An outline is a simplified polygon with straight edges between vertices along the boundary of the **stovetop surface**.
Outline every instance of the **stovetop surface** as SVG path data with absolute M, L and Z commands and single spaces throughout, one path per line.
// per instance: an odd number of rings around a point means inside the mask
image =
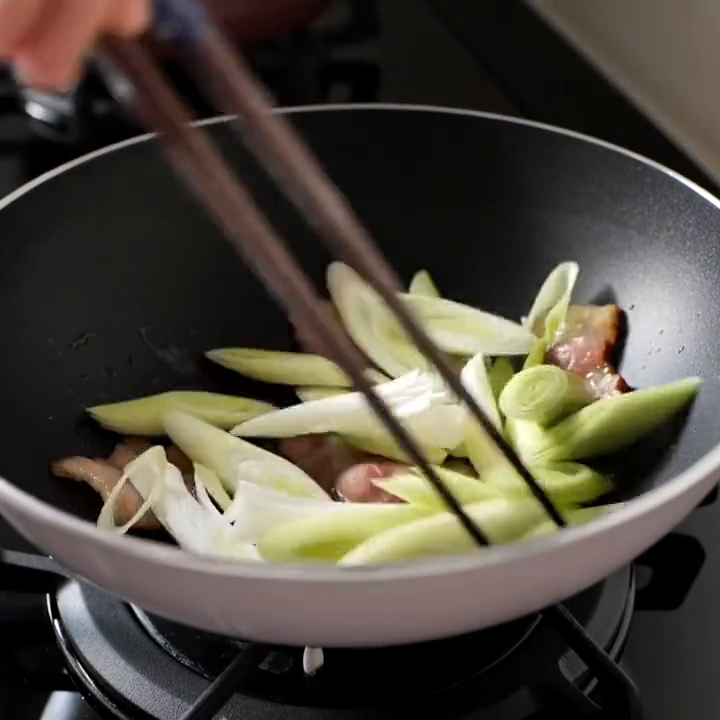
M 720 717 L 720 685 L 716 680 L 720 660 L 720 504 L 713 495 L 707 505 L 696 510 L 686 522 L 649 552 L 637 569 L 638 594 L 622 665 L 637 684 L 648 720 Z M 415 3 L 380 2 L 378 15 L 356 28 L 357 41 L 334 48 L 332 58 L 342 60 L 337 87 L 323 89 L 306 78 L 282 87 L 288 104 L 342 101 L 353 99 L 455 105 L 515 114 L 514 105 L 431 14 Z M 57 682 L 62 659 L 55 644 L 49 641 L 38 654 L 35 641 L 47 630 L 37 626 L 39 607 L 44 613 L 45 599 L 0 593 L 0 717 L 15 720 L 98 720 L 98 715 L 75 690 L 70 680 Z M 90 137 L 68 143 L 40 137 L 27 120 L 9 77 L 0 73 L 0 197 L 39 174 L 85 152 L 136 133 L 123 119 L 110 119 L 96 127 Z M 0 548 L 29 549 L 27 544 L 0 520 Z M 27 657 L 6 657 L 2 651 L 11 633 L 24 639 L 17 647 L 28 647 Z M 259 62 L 288 57 L 286 47 L 269 47 Z M 17 675 L 10 666 L 18 660 L 33 671 Z M 435 48 L 431 67 L 418 48 Z M 340 16 L 356 3 L 341 3 Z M 358 3 L 366 8 L 374 3 Z

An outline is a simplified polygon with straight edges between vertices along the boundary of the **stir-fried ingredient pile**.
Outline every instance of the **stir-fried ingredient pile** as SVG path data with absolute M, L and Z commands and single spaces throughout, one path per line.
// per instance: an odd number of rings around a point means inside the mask
M 241 348 L 211 350 L 209 360 L 256 380 L 293 386 L 300 402 L 282 409 L 258 400 L 197 391 L 171 392 L 87 409 L 100 425 L 126 436 L 108 459 L 68 458 L 52 464 L 53 474 L 89 484 L 105 501 L 97 525 L 115 531 L 165 529 L 186 551 L 241 560 L 288 562 L 329 562 L 349 566 L 384 563 L 478 550 L 472 540 L 423 475 L 413 466 L 339 366 L 306 348 L 298 353 Z M 616 508 L 600 502 L 613 488 L 612 479 L 586 463 L 617 452 L 657 429 L 692 401 L 701 382 L 695 377 L 652 388 L 631 390 L 614 365 L 623 317 L 620 307 L 570 305 L 579 266 L 569 261 L 556 267 L 543 284 L 527 316 L 518 323 L 442 297 L 426 271 L 419 272 L 402 298 L 458 370 L 462 383 L 512 445 L 569 524 L 585 523 Z M 407 337 L 378 294 L 349 267 L 336 262 L 328 268 L 329 312 L 337 313 L 347 333 L 368 359 L 367 378 L 420 445 L 441 479 L 494 544 L 528 541 L 558 530 L 481 427 L 459 403 Z M 143 439 L 164 437 L 171 443 L 168 447 Z M 254 443 L 276 441 L 274 453 Z

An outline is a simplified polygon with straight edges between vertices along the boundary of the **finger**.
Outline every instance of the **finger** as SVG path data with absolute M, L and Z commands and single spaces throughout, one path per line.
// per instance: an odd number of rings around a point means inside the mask
M 116 0 L 106 26 L 107 31 L 117 35 L 129 37 L 137 35 L 143 32 L 149 27 L 151 18 L 150 0 Z
M 110 0 L 51 0 L 38 27 L 34 30 L 31 36 L 21 47 L 16 56 L 16 68 L 21 79 L 26 85 L 56 89 L 66 89 L 71 86 L 79 74 L 84 57 L 102 29 L 109 13 Z
M 0 0 L 0 59 L 10 59 L 21 45 L 41 16 L 41 11 L 45 5 L 45 0 Z

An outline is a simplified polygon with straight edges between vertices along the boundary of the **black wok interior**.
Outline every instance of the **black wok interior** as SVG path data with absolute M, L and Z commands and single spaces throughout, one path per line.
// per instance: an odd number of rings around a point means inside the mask
M 296 113 L 291 117 L 405 279 L 418 268 L 428 268 L 446 296 L 518 319 L 525 312 L 545 274 L 558 262 L 574 258 L 582 269 L 575 297 L 582 301 L 615 299 L 628 313 L 629 329 L 622 369 L 632 386 L 646 386 L 696 374 L 705 382 L 679 439 L 659 460 L 632 472 L 631 493 L 669 479 L 720 441 L 719 309 L 720 209 L 675 177 L 639 160 L 583 139 L 499 119 L 428 111 L 354 110 Z M 267 389 L 209 365 L 201 356 L 209 348 L 232 345 L 291 348 L 291 338 L 285 318 L 165 165 L 155 141 L 142 142 L 82 164 L 28 192 L 0 212 L 0 473 L 31 493 L 86 518 L 95 518 L 99 506 L 91 490 L 49 476 L 49 461 L 71 453 L 102 454 L 114 440 L 83 418 L 83 406 L 176 388 L 204 388 L 269 396 Z M 261 203 L 321 284 L 328 258 L 299 218 L 262 177 L 225 124 L 211 129 L 224 151 L 252 185 Z

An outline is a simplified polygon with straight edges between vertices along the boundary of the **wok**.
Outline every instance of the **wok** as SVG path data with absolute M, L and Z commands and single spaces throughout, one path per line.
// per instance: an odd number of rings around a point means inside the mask
M 259 395 L 267 390 L 210 366 L 200 358 L 208 348 L 238 344 L 279 349 L 292 347 L 288 322 L 162 161 L 157 142 L 148 136 L 118 144 L 57 169 L 4 199 L 0 216 L 0 418 L 3 429 L 0 461 L 0 511 L 14 527 L 78 575 L 144 608 L 185 623 L 224 634 L 278 643 L 335 646 L 385 645 L 445 637 L 500 623 L 559 601 L 597 582 L 644 551 L 694 508 L 720 476 L 719 287 L 720 207 L 708 193 L 665 168 L 619 148 L 563 130 L 476 112 L 392 106 L 338 106 L 287 111 L 403 276 L 427 267 L 448 296 L 517 319 L 526 311 L 544 275 L 558 262 L 574 258 L 581 266 L 578 301 L 616 301 L 628 312 L 629 328 L 622 371 L 632 386 L 648 386 L 694 374 L 705 381 L 681 433 L 628 456 L 618 481 L 630 503 L 602 520 L 529 544 L 493 548 L 461 557 L 368 569 L 228 563 L 200 558 L 158 542 L 101 533 L 94 526 L 98 499 L 83 486 L 49 477 L 48 462 L 66 454 L 108 452 L 114 440 L 83 418 L 83 406 L 176 388 L 205 388 Z M 329 258 L 232 136 L 226 120 L 214 120 L 208 128 L 320 283 Z

